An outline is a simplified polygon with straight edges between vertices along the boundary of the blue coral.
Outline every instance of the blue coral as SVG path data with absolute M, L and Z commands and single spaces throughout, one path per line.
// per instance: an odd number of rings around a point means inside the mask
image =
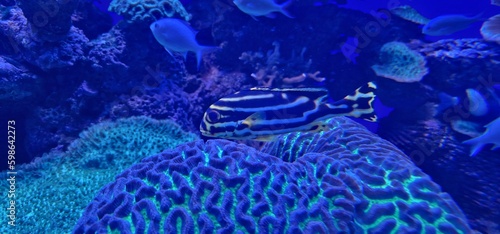
M 395 81 L 408 83 L 420 81 L 424 76 L 428 74 L 428 69 L 426 66 L 426 58 L 417 52 L 410 49 L 406 44 L 399 42 L 390 42 L 383 45 L 380 51 L 380 55 L 379 55 L 382 65 L 374 65 L 371 67 L 375 73 L 379 76 L 395 80 Z
M 265 233 L 276 232 L 280 233 L 313 232 L 327 233 L 340 232 L 358 233 L 423 232 L 468 233 L 470 229 L 463 214 L 451 199 L 403 154 L 397 148 L 372 134 L 362 127 L 345 118 L 336 118 L 329 123 L 332 130 L 321 133 L 294 133 L 283 136 L 276 141 L 265 145 L 262 152 L 244 145 L 222 140 L 196 141 L 145 159 L 126 170 L 111 183 L 104 187 L 90 204 L 74 229 L 74 233 L 103 232 L 117 230 L 123 233 L 164 233 L 234 232 Z
M 185 132 L 176 124 L 169 120 L 157 120 L 146 117 L 132 117 L 118 120 L 113 122 L 105 121 L 92 126 L 80 134 L 80 138 L 76 140 L 71 144 L 66 152 L 59 152 L 55 150 L 48 154 L 36 159 L 32 163 L 16 167 L 16 190 L 20 196 L 16 197 L 16 203 L 23 204 L 30 204 L 18 207 L 16 211 L 20 214 L 15 228 L 5 224 L 0 229 L 0 233 L 70 233 L 72 227 L 79 218 L 85 207 L 94 198 L 95 192 L 114 178 L 119 172 L 145 157 L 162 151 L 167 148 L 172 148 L 181 143 L 187 142 L 197 138 L 194 134 Z M 0 187 L 1 191 L 6 191 L 3 195 L 7 197 L 9 183 L 2 183 Z M 7 223 L 8 216 L 0 216 L 0 222 Z M 4 179 L 8 178 L 7 173 L 0 173 L 0 178 Z M 2 209 L 6 209 L 5 205 Z
M 185 19 L 187 21 L 191 19 L 191 15 L 187 12 L 181 2 L 177 0 L 113 0 L 110 4 L 109 11 L 113 11 L 131 21 L 131 22 L 140 21 L 154 21 L 163 18 L 168 17 L 172 17 L 178 15 Z

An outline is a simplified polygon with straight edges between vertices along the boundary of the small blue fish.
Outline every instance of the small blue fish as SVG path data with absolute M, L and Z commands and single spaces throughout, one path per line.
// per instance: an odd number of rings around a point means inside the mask
M 286 16 L 290 18 L 295 18 L 289 14 L 285 9 L 287 7 L 291 4 L 293 0 L 290 0 L 282 4 L 277 4 L 272 0 L 234 0 L 233 2 L 240 10 L 256 19 L 255 16 L 264 16 L 273 17 L 273 12 L 279 12 Z
M 481 93 L 474 89 L 467 89 L 466 91 L 469 102 L 469 104 L 468 108 L 470 113 L 475 116 L 483 116 L 487 114 L 488 112 L 488 105 L 485 99 L 482 95 Z
M 486 130 L 482 135 L 465 141 L 462 143 L 471 145 L 471 147 L 470 156 L 474 156 L 478 154 L 484 146 L 488 145 L 489 144 L 493 144 L 493 146 L 492 150 L 499 149 L 500 149 L 500 117 L 498 117 L 498 118 L 486 125 L 485 124 Z
M 198 69 L 200 64 L 203 54 L 209 53 L 215 51 L 218 47 L 209 46 L 205 46 L 199 45 L 196 39 L 196 35 L 198 32 L 189 26 L 188 23 L 182 20 L 170 18 L 165 18 L 152 23 L 150 26 L 150 28 L 155 38 L 166 50 L 171 56 L 173 51 L 174 52 L 182 53 L 185 59 L 187 55 L 187 52 L 191 51 L 196 53 L 197 63 Z
M 489 18 L 488 20 L 484 22 L 480 30 L 481 33 L 484 39 L 488 41 L 495 41 L 500 44 L 500 14 L 498 14 L 494 16 Z
M 460 98 L 451 96 L 446 93 L 442 92 L 441 91 L 438 95 L 440 101 L 438 105 L 436 107 L 434 115 L 435 116 L 442 113 L 445 110 L 453 106 L 458 105 L 459 101 L 459 99 Z
M 461 15 L 445 15 L 434 18 L 424 25 L 421 33 L 432 36 L 438 36 L 449 35 L 456 32 L 463 30 L 469 27 L 473 23 L 482 20 L 481 16 L 482 14 L 472 17 L 468 17 Z

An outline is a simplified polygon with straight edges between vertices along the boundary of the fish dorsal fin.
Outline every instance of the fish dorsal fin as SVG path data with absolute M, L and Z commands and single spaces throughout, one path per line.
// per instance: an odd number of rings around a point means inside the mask
M 192 27 L 188 22 L 183 20 L 177 19 L 178 21 L 179 22 L 185 26 L 195 35 L 199 32 L 193 28 Z
M 266 119 L 266 115 L 265 112 L 256 112 L 251 115 L 244 120 L 243 121 L 242 123 L 248 125 L 249 127 L 253 125 L 256 122 L 261 120 L 265 120 Z

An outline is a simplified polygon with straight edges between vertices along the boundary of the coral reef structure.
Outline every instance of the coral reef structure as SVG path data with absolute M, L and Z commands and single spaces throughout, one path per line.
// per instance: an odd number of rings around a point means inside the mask
M 19 7 L 10 7 L 0 11 L 0 15 L 4 20 L 0 21 L 0 34 L 6 35 L 9 44 L 5 46 L 12 48 L 12 54 L 22 54 L 22 62 L 28 63 L 44 71 L 49 71 L 54 69 L 71 67 L 77 63 L 83 61 L 85 58 L 86 43 L 89 41 L 81 30 L 71 25 L 58 35 L 47 34 L 45 40 L 40 39 L 38 36 L 34 35 L 27 19 Z
M 168 120 L 157 120 L 142 116 L 104 122 L 94 125 L 82 132 L 76 140 L 68 147 L 67 162 L 71 161 L 77 165 L 87 168 L 99 168 L 103 169 L 113 167 L 132 164 L 140 159 L 159 152 L 167 148 L 172 148 L 182 142 L 190 141 L 198 138 L 193 134 L 184 132 L 175 122 Z
M 378 76 L 385 77 L 400 82 L 416 82 L 421 80 L 428 72 L 426 65 L 425 67 L 426 62 L 425 58 L 417 52 L 413 51 L 403 43 L 399 42 L 390 42 L 383 45 L 380 51 L 380 60 L 383 65 L 373 65 L 372 68 Z
M 0 56 L 0 78 L 0 115 L 5 115 L 8 113 L 12 114 L 15 113 L 21 113 L 25 111 L 24 107 L 37 103 L 37 99 L 40 94 L 40 87 L 38 87 L 37 80 L 38 76 L 32 73 L 23 65 L 8 57 Z M 15 103 L 19 105 L 16 105 L 8 109 L 4 107 L 10 106 L 11 103 Z
M 191 20 L 191 15 L 187 12 L 182 4 L 180 0 L 113 0 L 110 4 L 108 9 L 122 16 L 126 19 L 132 22 L 140 21 L 151 22 L 163 18 L 168 17 L 172 17 L 178 15 L 185 19 L 187 21 Z
M 445 91 L 454 96 L 463 93 L 466 88 L 475 88 L 481 86 L 491 86 L 496 82 L 500 82 L 500 73 L 496 72 L 498 69 L 498 61 L 500 61 L 500 48 L 497 43 L 489 42 L 479 39 L 445 39 L 431 43 L 425 43 L 421 41 L 415 40 L 407 44 L 411 48 L 416 51 L 425 56 L 427 62 L 427 66 L 431 72 L 421 81 L 425 84 L 429 85 L 436 90 Z
M 197 139 L 193 134 L 182 131 L 177 124 L 168 120 L 156 120 L 145 117 L 134 117 L 115 121 L 96 124 L 80 134 L 81 138 L 74 141 L 66 152 L 55 151 L 36 159 L 31 163 L 18 167 L 16 178 L 16 203 L 31 205 L 19 206 L 17 224 L 14 228 L 7 225 L 2 225 L 0 233 L 69 233 L 87 204 L 92 200 L 96 191 L 110 181 L 125 168 L 147 156 L 156 154 L 166 149 L 175 147 L 179 144 Z M 2 191 L 8 192 L 8 184 L 2 182 Z M 7 223 L 7 216 L 1 216 L 0 221 Z
M 35 0 L 17 0 L 18 5 L 22 10 L 24 15 L 29 21 L 31 30 L 36 36 L 38 40 L 51 41 L 59 41 L 65 38 L 72 26 L 72 15 L 80 1 L 59 1 L 51 0 L 53 1 Z
M 423 16 L 413 8 L 412 7 L 407 5 L 403 5 L 389 10 L 392 11 L 390 12 L 404 19 L 415 23 L 425 25 L 431 20 Z
M 132 232 L 146 232 L 150 233 L 169 232 L 189 233 L 218 232 L 283 232 L 287 233 L 308 232 L 333 233 L 337 232 L 358 233 L 423 232 L 470 233 L 465 217 L 447 193 L 441 192 L 440 187 L 434 183 L 403 154 L 392 145 L 369 132 L 361 126 L 346 118 L 334 118 L 329 124 L 332 130 L 320 133 L 295 133 L 283 135 L 274 142 L 265 145 L 262 152 L 244 145 L 224 140 L 195 141 L 147 158 L 121 173 L 115 181 L 105 186 L 88 206 L 74 229 L 74 233 L 102 232 L 115 231 L 127 233 Z
M 377 134 L 395 145 L 411 158 L 416 165 L 432 177 L 434 182 L 440 184 L 443 190 L 450 194 L 466 215 L 472 228 L 483 233 L 498 233 L 500 227 L 496 221 L 500 219 L 500 212 L 497 208 L 499 204 L 498 198 L 500 194 L 498 187 L 500 183 L 500 172 L 497 167 L 500 163 L 498 152 L 484 149 L 475 157 L 469 157 L 469 145 L 461 143 L 464 136 L 454 130 L 440 119 L 421 119 L 413 120 L 399 116 L 401 111 L 393 111 L 389 117 L 381 120 Z

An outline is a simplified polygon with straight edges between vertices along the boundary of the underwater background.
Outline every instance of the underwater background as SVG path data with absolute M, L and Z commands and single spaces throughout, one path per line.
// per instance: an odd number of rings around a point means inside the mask
M 493 0 L 470 1 L 356 0 L 124 0 L 102 1 L 76 0 L 0 0 L 0 109 L 1 193 L 0 233 L 395 233 L 500 233 L 500 2 Z

